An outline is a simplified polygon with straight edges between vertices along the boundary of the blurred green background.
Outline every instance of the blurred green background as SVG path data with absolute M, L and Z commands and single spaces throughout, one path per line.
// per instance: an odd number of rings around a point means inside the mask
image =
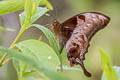
M 110 23 L 108 24 L 106 28 L 100 31 L 95 35 L 91 41 L 91 45 L 87 54 L 86 53 L 86 58 L 84 62 L 86 67 L 88 71 L 92 73 L 92 77 L 90 78 L 85 77 L 83 73 L 79 71 L 65 71 L 61 73 L 73 80 L 101 80 L 102 70 L 101 68 L 100 55 L 97 50 L 96 47 L 98 46 L 102 48 L 111 56 L 113 64 L 114 65 L 120 66 L 120 26 L 120 0 L 47 0 L 50 1 L 54 8 L 54 10 L 49 13 L 51 15 L 49 16 L 44 16 L 37 21 L 36 23 L 42 24 L 43 25 L 50 24 L 52 23 L 54 19 L 56 19 L 61 23 L 73 16 L 82 12 L 99 12 L 104 14 L 110 17 L 111 19 Z M 17 11 L 19 12 L 7 14 L 2 16 L 0 16 L 0 25 L 6 27 L 13 28 L 17 31 L 13 32 L 0 32 L 0 45 L 7 46 L 9 46 L 14 39 L 18 32 L 20 27 L 18 14 L 22 11 Z M 1 68 L 0 69 L 0 80 L 17 80 L 16 77 L 16 73 L 13 68 L 11 62 L 10 62 Z M 38 39 L 40 35 L 44 35 L 41 32 L 35 28 L 31 28 L 30 30 L 26 31 L 22 37 L 21 36 L 20 42 L 21 40 L 30 39 Z M 47 39 L 43 36 L 43 41 L 46 41 L 47 43 Z M 67 59 L 63 62 L 68 62 Z M 36 75 L 38 74 L 34 74 L 32 75 Z M 80 68 L 81 67 L 77 66 L 78 67 Z

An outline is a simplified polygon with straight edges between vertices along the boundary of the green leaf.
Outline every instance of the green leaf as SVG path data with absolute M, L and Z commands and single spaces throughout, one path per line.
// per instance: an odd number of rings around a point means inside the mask
M 24 78 L 25 77 L 30 75 L 31 73 L 36 72 L 36 70 L 28 69 L 27 71 L 23 73 Z
M 30 16 L 30 15 L 32 11 L 32 6 L 33 0 L 25 0 L 25 4 L 24 8 L 26 16 L 26 17 Z
M 23 41 L 19 43 L 16 45 L 23 53 L 24 54 L 31 56 L 32 56 L 39 61 L 43 62 L 49 66 L 49 68 L 53 68 L 51 69 L 56 70 L 58 65 L 59 65 L 59 61 L 56 54 L 55 53 L 52 48 L 47 45 L 47 44 L 37 40 L 27 40 Z
M 120 80 L 120 67 L 116 66 L 113 66 L 113 67 L 117 73 L 118 79 L 119 80 Z M 102 74 L 102 79 L 100 80 L 106 80 L 105 77 L 105 73 Z
M 32 10 L 31 15 L 32 17 L 34 15 L 37 9 L 37 7 L 38 7 L 41 0 L 33 0 L 32 6 Z
M 42 31 L 48 39 L 51 46 L 58 56 L 60 61 L 61 68 L 62 70 L 62 62 L 61 57 L 57 43 L 57 42 L 54 35 L 50 30 L 45 27 L 41 25 L 35 24 L 32 25 L 34 26 Z
M 53 10 L 53 8 L 51 4 L 46 0 L 42 0 L 40 3 L 40 5 L 45 5 L 48 9 Z
M 3 55 L 1 51 L 0 52 L 0 57 L 1 59 Z
M 38 6 L 39 6 L 39 2 L 42 0 L 25 0 L 25 4 L 24 11 L 25 9 L 26 18 L 24 24 L 25 25 L 27 24 L 31 21 L 32 15 L 33 17 L 36 11 Z
M 38 40 L 41 41 L 42 40 L 42 36 L 40 36 Z
M 103 71 L 105 75 L 105 80 L 118 80 L 118 77 L 116 72 L 112 66 L 111 60 L 109 56 L 108 56 L 106 52 L 105 52 L 100 48 L 98 48 L 99 51 L 101 55 L 101 62 Z
M 0 25 L 0 31 L 9 31 L 12 32 L 16 30 L 8 28 L 2 27 Z
M 38 61 L 35 59 L 34 59 L 28 55 L 24 55 L 17 51 L 8 49 L 9 48 L 0 47 L 0 50 L 5 52 L 9 54 L 11 56 L 15 57 L 15 58 L 24 62 L 27 64 L 28 64 L 34 68 L 34 69 L 38 70 L 38 71 L 43 73 L 43 74 L 49 78 L 49 80 L 71 80 L 69 79 L 54 71 L 53 71 L 50 69 L 49 68 L 46 63 L 45 65 L 44 62 Z
M 49 42 L 51 46 L 57 54 L 57 55 L 61 54 L 59 53 L 59 49 L 57 43 L 57 42 L 54 35 L 50 30 L 43 26 L 38 24 L 33 24 L 33 26 L 41 30 L 45 35 L 49 41 Z
M 63 70 L 72 71 L 78 71 L 82 72 L 82 70 L 80 68 L 72 67 L 64 65 L 63 66 Z M 60 70 L 60 67 L 57 67 L 58 70 Z
M 49 11 L 47 8 L 43 7 L 38 7 L 35 14 L 34 13 L 34 17 L 33 15 L 31 20 L 27 25 L 27 26 L 31 25 L 33 23 L 42 16 Z M 25 20 L 26 14 L 25 16 L 25 12 L 23 12 L 19 15 L 20 17 L 20 21 L 21 25 L 23 25 Z
M 33 77 L 29 76 L 31 77 L 27 77 L 23 80 L 40 80 Z
M 61 52 L 61 56 L 63 61 L 67 60 L 68 63 L 68 61 L 66 50 L 65 47 L 64 47 Z
M 20 71 L 20 61 L 17 60 L 19 59 L 14 58 L 13 60 L 13 64 L 18 74 Z
M 19 11 L 17 10 L 22 10 L 24 7 L 23 3 L 24 5 L 24 0 L 11 0 L 13 1 L 9 0 L 4 0 L 6 1 L 0 1 L 0 15 L 6 14 L 12 12 Z
M 25 0 L 4 0 L 4 1 L 0 1 L 0 15 L 4 15 L 4 14 L 11 13 L 11 12 L 15 12 L 15 11 L 22 10 L 24 8 Z M 38 0 L 39 5 L 41 6 L 41 5 L 45 5 L 48 9 L 52 10 L 53 8 L 52 7 L 51 4 L 47 0 L 45 0 L 45 3 L 44 0 Z M 34 8 L 35 8 L 35 5 Z M 33 13 L 34 13 L 34 10 Z M 44 3 L 43 2 L 44 2 Z
M 114 66 L 114 68 L 116 71 L 118 76 L 118 80 L 120 80 L 120 67 L 116 66 Z
M 19 60 L 15 58 L 13 60 L 13 64 L 17 72 L 18 78 L 20 78 L 24 77 L 24 74 L 27 73 L 28 68 L 30 70 L 28 65 Z

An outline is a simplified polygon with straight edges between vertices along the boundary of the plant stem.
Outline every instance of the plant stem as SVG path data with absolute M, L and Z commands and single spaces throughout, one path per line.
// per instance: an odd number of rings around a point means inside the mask
M 25 31 L 27 29 L 24 27 L 23 26 L 20 30 L 20 31 L 17 36 L 13 42 L 10 47 L 10 49 L 14 48 L 16 43 L 18 40 L 22 35 Z M 2 65 L 4 61 L 8 55 L 9 54 L 5 53 L 0 62 L 0 65 Z M 8 60 L 7 59 L 7 61 L 8 61 Z
M 7 62 L 13 59 L 13 57 L 11 57 L 9 58 L 5 61 L 1 64 L 3 65 L 7 63 Z
M 63 67 L 62 63 L 61 54 L 59 58 L 60 60 L 60 65 L 61 71 L 63 71 Z

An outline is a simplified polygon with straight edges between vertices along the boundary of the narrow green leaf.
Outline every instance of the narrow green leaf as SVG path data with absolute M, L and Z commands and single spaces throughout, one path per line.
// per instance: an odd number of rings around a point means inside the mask
M 24 8 L 26 16 L 26 17 L 30 16 L 32 10 L 32 6 L 33 0 L 25 0 L 25 4 Z
M 117 76 L 116 72 L 112 66 L 112 63 L 110 57 L 106 54 L 108 53 L 104 52 L 101 48 L 98 48 L 99 51 L 101 55 L 101 62 L 103 71 L 105 75 L 105 80 L 118 80 L 118 76 Z
M 47 8 L 43 7 L 38 7 L 35 14 L 34 13 L 34 17 L 33 15 L 31 20 L 27 25 L 27 26 L 31 25 L 33 23 L 42 16 L 49 11 Z M 25 16 L 25 12 L 23 12 L 19 15 L 20 17 L 20 21 L 21 25 L 23 25 L 25 20 L 26 14 Z
M 19 11 L 17 10 L 22 10 L 24 7 L 23 3 L 24 5 L 24 0 L 11 0 L 13 1 L 9 0 L 4 0 L 6 1 L 0 1 L 0 15 L 6 14 L 12 12 Z
M 42 40 L 42 36 L 40 36 L 38 40 L 41 41 Z
M 25 0 L 25 4 L 24 9 L 25 13 L 26 17 L 25 15 L 25 20 L 23 26 L 21 27 L 26 27 L 26 26 L 31 20 L 31 16 L 32 18 L 31 13 L 32 15 L 32 9 L 33 5 L 31 4 L 33 4 L 33 0 Z
M 24 54 L 31 56 L 32 56 L 39 61 L 46 63 L 48 66 L 49 64 L 49 68 L 53 68 L 51 69 L 56 70 L 58 65 L 59 65 L 59 61 L 56 54 L 55 53 L 52 48 L 47 45 L 47 44 L 37 40 L 26 40 L 24 41 L 23 41 L 19 43 L 16 45 L 23 53 Z
M 61 68 L 62 70 L 62 62 L 61 57 L 57 43 L 57 42 L 54 35 L 50 30 L 45 27 L 41 25 L 35 24 L 32 25 L 34 26 L 42 31 L 48 39 L 50 44 L 58 56 L 60 61 Z
M 24 75 L 29 68 L 29 66 L 21 61 L 15 58 L 13 60 L 13 64 L 17 72 L 18 78 L 20 77 L 24 77 Z M 22 52 L 22 54 L 23 54 L 23 53 Z
M 24 72 L 23 75 L 25 77 L 30 75 L 31 73 L 36 72 L 36 70 L 28 69 L 28 71 Z
M 24 9 L 25 0 L 4 0 L 4 1 L 0 1 L 0 15 L 2 15 Z M 51 5 L 47 0 L 45 0 L 46 1 L 46 3 L 43 3 L 44 2 L 44 0 L 38 0 L 38 3 L 40 4 L 40 7 L 41 5 L 45 5 L 47 8 L 51 10 L 53 9 Z M 34 11 L 33 11 L 34 14 Z M 46 3 L 48 3 L 46 4 Z M 35 8 L 35 6 L 34 7 Z
M 3 55 L 1 51 L 0 52 L 0 57 L 1 59 Z
M 18 78 L 22 78 L 20 77 L 24 78 L 24 77 L 29 75 L 29 74 L 33 72 L 33 71 L 28 64 L 24 63 L 21 61 L 15 58 L 13 60 L 13 64 L 17 72 L 17 74 Z M 35 70 L 34 71 L 35 73 Z M 29 71 L 29 72 L 28 73 L 28 71 Z
M 8 49 L 9 48 L 0 47 L 0 50 L 6 52 L 10 55 L 18 59 L 19 60 L 20 60 L 26 63 L 27 64 L 28 64 L 40 72 L 41 72 L 46 76 L 50 79 L 48 80 L 71 80 L 67 78 L 56 72 L 49 69 L 50 68 L 46 66 L 48 65 L 43 63 L 45 62 L 36 61 L 38 60 L 34 59 L 28 55 L 24 55 L 17 51 Z
M 46 5 L 47 8 L 51 10 L 53 10 L 53 9 L 52 5 L 47 1 L 49 0 L 42 0 L 40 3 L 40 5 Z
M 31 77 L 27 77 L 23 80 L 40 80 L 33 77 L 29 76 Z
M 25 27 L 27 23 L 28 24 L 30 22 L 31 22 L 32 15 L 33 17 L 37 9 L 38 5 L 39 7 L 39 2 L 42 0 L 25 0 L 25 4 L 24 11 L 25 9 L 26 18 L 24 24 Z
M 70 66 L 63 65 L 63 70 L 72 71 L 78 71 L 82 72 L 82 70 L 78 68 L 74 67 L 70 67 Z M 60 67 L 57 67 L 58 70 L 60 70 Z
M 114 66 L 114 68 L 116 71 L 118 76 L 118 80 L 120 80 L 120 67 L 118 66 Z
M 117 73 L 118 79 L 119 80 L 120 80 L 120 67 L 116 66 L 113 66 L 113 67 Z M 100 80 L 106 80 L 105 75 L 105 73 L 102 74 L 102 79 Z
M 57 55 L 61 54 L 59 53 L 59 49 L 57 43 L 57 42 L 54 35 L 50 30 L 43 26 L 38 24 L 33 24 L 33 26 L 41 30 L 45 35 L 48 39 L 50 44 L 54 50 L 57 54 Z
M 9 31 L 12 32 L 16 30 L 8 28 L 2 27 L 0 25 L 0 31 Z
M 68 62 L 67 58 L 68 60 L 66 51 L 65 46 L 61 52 L 61 56 L 63 61 L 67 60 Z
M 20 71 L 20 61 L 17 60 L 19 59 L 14 58 L 13 60 L 13 64 L 18 74 Z
M 37 9 L 37 7 L 38 7 L 41 0 L 33 0 L 32 6 L 32 10 L 31 15 L 32 17 L 34 15 Z

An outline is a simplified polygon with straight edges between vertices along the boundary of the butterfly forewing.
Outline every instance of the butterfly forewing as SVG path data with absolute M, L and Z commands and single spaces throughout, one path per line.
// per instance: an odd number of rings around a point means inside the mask
M 86 70 L 84 66 L 83 61 L 85 58 L 85 54 L 88 50 L 89 44 L 91 39 L 95 33 L 106 26 L 109 22 L 110 18 L 100 13 L 92 12 L 84 12 L 86 13 L 82 13 L 75 16 L 67 20 L 61 24 L 60 25 L 59 27 L 60 37 L 62 39 L 63 43 L 65 46 L 69 62 L 70 61 L 70 66 L 79 65 L 77 64 L 81 65 L 81 66 L 83 70 L 85 75 L 89 77 L 92 75 Z
M 90 42 L 91 39 L 96 33 L 97 32 L 101 29 L 102 29 L 109 23 L 110 19 L 108 16 L 106 16 L 103 14 L 95 12 L 84 12 L 86 13 L 81 13 L 77 15 L 76 15 L 69 19 L 58 25 L 58 22 L 55 21 L 53 26 L 57 28 L 53 28 L 55 33 L 58 32 L 56 35 L 60 34 L 59 35 L 60 46 L 63 42 L 63 44 L 65 47 L 67 54 L 68 59 L 70 62 L 70 66 L 79 65 L 82 67 L 83 71 L 86 76 L 90 77 L 91 75 L 86 69 L 84 66 L 83 61 L 84 59 L 85 61 L 85 54 L 88 50 L 88 49 Z

